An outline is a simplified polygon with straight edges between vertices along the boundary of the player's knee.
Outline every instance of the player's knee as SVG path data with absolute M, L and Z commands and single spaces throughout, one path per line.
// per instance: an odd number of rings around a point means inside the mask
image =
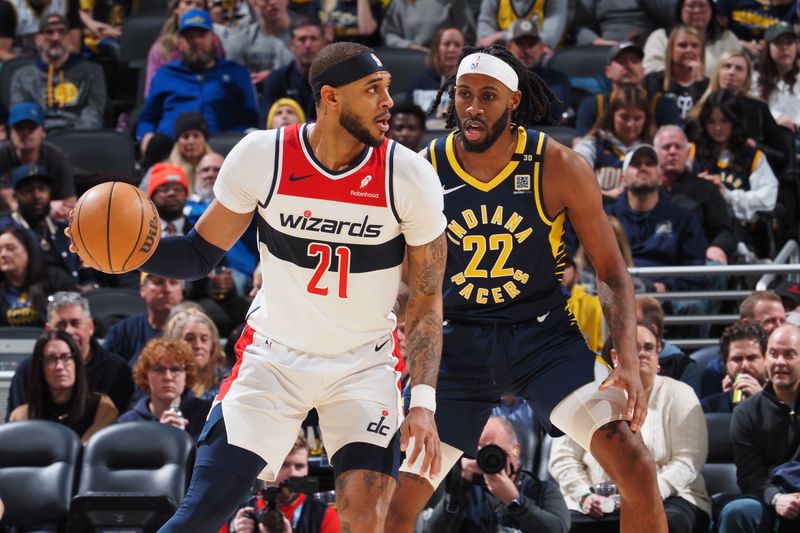
M 652 456 L 640 438 L 629 430 L 626 423 L 618 421 L 607 424 L 599 429 L 593 437 L 592 442 L 592 452 L 600 461 L 603 467 L 615 481 L 621 493 L 630 492 L 631 497 L 637 497 L 637 487 L 641 487 L 642 482 L 655 483 L 656 475 L 656 468 Z
M 374 505 L 360 505 L 358 506 L 350 506 L 346 509 L 338 508 L 339 516 L 343 527 L 346 523 L 349 529 L 342 528 L 342 530 L 367 533 L 368 532 L 382 531 L 386 520 L 387 510 L 388 506 Z

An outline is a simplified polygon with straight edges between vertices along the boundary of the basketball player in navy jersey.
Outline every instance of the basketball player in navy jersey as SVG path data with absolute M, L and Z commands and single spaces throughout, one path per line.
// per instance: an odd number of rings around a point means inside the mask
M 164 238 L 142 270 L 169 277 L 194 279 L 207 275 L 256 217 L 264 283 L 248 313 L 246 327 L 236 346 L 237 362 L 218 394 L 201 436 L 191 484 L 177 512 L 160 531 L 190 533 L 217 532 L 245 498 L 257 476 L 273 481 L 310 408 L 318 411 L 323 441 L 334 465 L 337 506 L 343 531 L 373 533 L 382 529 L 397 477 L 401 448 L 431 477 L 439 472 L 439 442 L 434 421 L 436 379 L 441 348 L 442 284 L 446 253 L 441 188 L 431 164 L 412 151 L 386 138 L 392 102 L 388 92 L 390 74 L 369 47 L 342 41 L 323 48 L 309 68 L 317 108 L 318 122 L 250 133 L 227 156 L 214 187 L 215 199 L 187 236 Z M 404 253 L 409 263 L 409 299 L 406 311 L 406 331 L 411 378 L 417 398 L 403 421 L 399 386 L 400 362 L 393 354 L 395 318 L 392 310 L 398 292 Z
M 647 402 L 638 374 L 633 287 L 611 228 L 603 212 L 600 191 L 593 171 L 571 150 L 526 126 L 533 120 L 546 119 L 553 96 L 548 87 L 501 46 L 465 49 L 456 75 L 445 82 L 438 96 L 450 89 L 451 104 L 446 117 L 447 127 L 459 129 L 432 142 L 425 153 L 439 175 L 445 199 L 446 236 L 449 241 L 444 294 L 444 344 L 437 389 L 436 423 L 441 440 L 442 472 L 447 472 L 463 454 L 474 456 L 480 434 L 491 410 L 505 392 L 525 398 L 553 436 L 566 433 L 594 455 L 617 485 L 621 498 L 621 529 L 625 532 L 666 533 L 667 525 L 656 478 L 655 463 L 637 434 L 646 416 Z M 598 276 L 606 319 L 621 362 L 613 371 L 589 349 L 566 305 L 567 296 L 559 282 L 564 268 L 563 228 L 567 215 L 590 256 Z M 412 532 L 417 517 L 439 482 L 404 462 L 387 520 L 387 532 Z M 516 490 L 503 490 L 508 513 L 524 512 L 526 503 Z

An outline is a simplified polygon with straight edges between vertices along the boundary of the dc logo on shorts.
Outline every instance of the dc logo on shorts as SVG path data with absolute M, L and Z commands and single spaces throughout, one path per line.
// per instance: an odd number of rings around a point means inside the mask
M 369 432 L 375 433 L 383 436 L 387 436 L 390 426 L 386 425 L 383 423 L 385 419 L 389 414 L 388 410 L 382 409 L 380 420 L 377 422 L 373 422 L 369 423 L 366 429 Z

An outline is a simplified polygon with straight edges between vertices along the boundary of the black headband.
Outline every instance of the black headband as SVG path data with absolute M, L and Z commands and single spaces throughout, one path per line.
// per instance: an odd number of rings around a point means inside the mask
M 318 98 L 324 85 L 328 85 L 332 87 L 337 87 L 342 86 L 369 75 L 375 72 L 388 70 L 374 53 L 369 52 L 365 52 L 332 66 L 317 76 L 315 79 L 311 80 L 312 89 L 314 97 Z

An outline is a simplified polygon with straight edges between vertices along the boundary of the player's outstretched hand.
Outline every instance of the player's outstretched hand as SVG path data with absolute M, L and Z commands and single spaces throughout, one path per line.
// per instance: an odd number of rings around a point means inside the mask
M 420 454 L 424 452 L 423 462 L 419 471 L 421 476 L 429 471 L 431 479 L 440 475 L 441 465 L 441 459 L 440 442 L 437 431 L 433 412 L 423 407 L 412 407 L 400 427 L 400 449 L 408 454 L 409 465 L 413 466 L 419 458 Z M 409 443 L 413 443 L 410 455 L 408 451 Z
M 630 419 L 630 427 L 633 432 L 638 432 L 641 428 L 645 420 L 647 413 L 647 400 L 638 371 L 638 367 L 630 368 L 619 366 L 609 374 L 609 375 L 599 387 L 598 390 L 604 390 L 610 387 L 616 387 L 621 388 L 627 392 L 627 396 L 626 417 Z

